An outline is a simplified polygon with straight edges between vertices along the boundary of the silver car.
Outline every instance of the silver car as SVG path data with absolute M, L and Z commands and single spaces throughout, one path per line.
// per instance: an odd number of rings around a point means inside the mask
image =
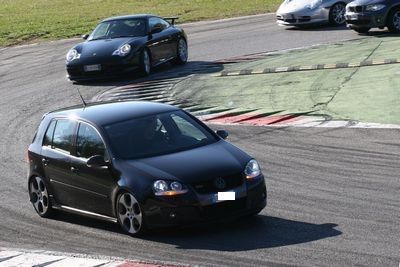
M 280 6 L 276 14 L 277 16 L 277 24 L 287 26 L 299 26 L 311 24 L 322 24 L 329 23 L 333 25 L 345 25 L 345 19 L 344 15 L 346 6 L 352 0 L 285 0 Z

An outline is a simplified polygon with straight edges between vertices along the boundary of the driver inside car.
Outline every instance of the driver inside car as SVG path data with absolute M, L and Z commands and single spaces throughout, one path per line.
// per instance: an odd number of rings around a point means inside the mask
M 150 116 L 152 117 L 145 118 L 138 121 L 134 130 L 133 139 L 133 145 L 132 149 L 136 151 L 141 151 L 147 154 L 147 152 L 151 150 L 157 152 L 162 151 L 168 147 L 168 143 L 165 134 L 161 131 L 162 125 L 156 116 Z

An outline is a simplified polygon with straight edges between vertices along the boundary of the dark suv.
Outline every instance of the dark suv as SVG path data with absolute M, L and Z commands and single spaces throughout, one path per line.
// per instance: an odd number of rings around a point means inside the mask
M 259 213 L 266 205 L 266 189 L 263 175 L 257 161 L 241 150 L 224 140 L 229 135 L 224 131 L 214 132 L 200 121 L 188 113 L 178 108 L 163 104 L 144 102 L 118 102 L 75 107 L 55 111 L 44 116 L 33 141 L 28 150 L 29 167 L 28 174 L 28 183 L 30 199 L 37 213 L 43 217 L 50 217 L 54 209 L 62 210 L 111 221 L 118 222 L 126 233 L 136 235 L 149 228 L 170 226 L 217 220 Z
M 387 26 L 390 32 L 400 33 L 400 0 L 356 0 L 346 5 L 346 10 L 345 17 L 348 27 L 360 33 L 367 33 L 371 28 L 375 28 L 377 27 L 382 29 Z

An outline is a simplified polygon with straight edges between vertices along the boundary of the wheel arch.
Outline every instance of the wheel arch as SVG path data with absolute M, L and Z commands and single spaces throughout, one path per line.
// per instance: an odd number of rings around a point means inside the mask
M 117 186 L 113 191 L 111 195 L 112 207 L 112 213 L 117 219 L 117 201 L 119 196 L 125 192 L 133 194 L 138 201 L 141 202 L 139 197 L 139 200 L 137 196 L 129 187 L 125 186 Z
M 390 15 L 394 9 L 399 9 L 400 7 L 400 3 L 397 3 L 395 4 L 388 9 L 385 15 L 385 26 L 387 26 L 389 21 Z

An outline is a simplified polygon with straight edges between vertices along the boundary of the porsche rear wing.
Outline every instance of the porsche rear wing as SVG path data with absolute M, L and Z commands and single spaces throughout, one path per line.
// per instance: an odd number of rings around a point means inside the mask
M 178 17 L 174 16 L 176 17 L 164 17 L 165 20 L 170 21 L 170 22 L 173 26 L 175 24 L 175 20 L 178 20 L 180 18 Z

